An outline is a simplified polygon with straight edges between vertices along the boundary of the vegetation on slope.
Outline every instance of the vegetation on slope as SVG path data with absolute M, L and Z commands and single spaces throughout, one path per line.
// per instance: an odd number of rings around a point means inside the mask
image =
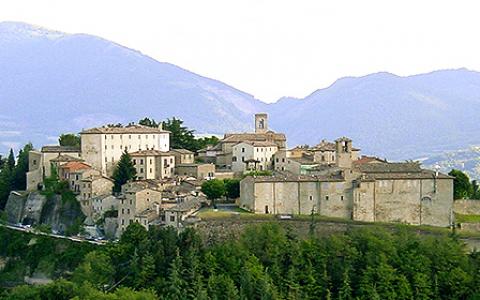
M 277 224 L 269 224 L 250 226 L 245 230 L 240 238 L 206 243 L 199 238 L 195 231 L 188 229 L 180 233 L 171 228 L 154 228 L 148 232 L 141 226 L 134 223 L 128 227 L 118 244 L 111 244 L 74 257 L 76 262 L 83 256 L 82 261 L 70 276 L 43 287 L 17 287 L 5 292 L 4 299 L 67 299 L 75 297 L 82 299 L 198 299 L 473 299 L 480 296 L 480 257 L 478 253 L 466 254 L 463 244 L 453 236 L 420 236 L 406 230 L 386 231 L 380 228 L 356 229 L 322 238 L 312 236 L 302 239 Z M 1 252 L 29 247 L 15 243 L 2 243 Z

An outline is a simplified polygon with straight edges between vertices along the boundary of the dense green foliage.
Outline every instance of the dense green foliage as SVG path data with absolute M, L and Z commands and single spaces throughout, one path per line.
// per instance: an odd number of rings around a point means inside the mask
M 121 186 L 130 180 L 136 178 L 136 170 L 134 166 L 131 158 L 128 152 L 125 150 L 121 156 L 119 161 L 116 166 L 114 170 L 112 178 L 114 181 L 114 192 L 121 192 Z
M 0 258 L 9 258 L 5 261 L 5 266 L 0 271 L 0 289 L 24 283 L 23 282 L 24 276 L 32 276 L 35 272 L 45 274 L 46 276 L 55 278 L 62 276 L 76 268 L 84 258 L 86 254 L 95 249 L 94 245 L 86 243 L 80 243 L 71 241 L 64 239 L 56 239 L 45 236 L 19 232 L 2 227 L 0 227 Z
M 213 180 L 209 180 L 202 183 L 201 190 L 206 196 L 208 200 L 214 200 L 220 198 L 225 195 L 226 191 L 225 185 L 223 180 L 215 179 L 211 179 Z
M 12 148 L 10 151 L 9 155 L 6 160 L 3 160 L 2 167 L 0 170 L 0 210 L 3 210 L 6 204 L 9 195 L 12 190 L 26 190 L 26 174 L 28 171 L 28 155 L 29 151 L 33 149 L 32 143 L 27 143 L 19 152 L 18 156 L 16 161 Z
M 119 243 L 97 248 L 84 257 L 68 281 L 58 281 L 48 286 L 32 288 L 20 287 L 13 289 L 6 299 L 61 299 L 63 295 L 80 299 L 118 299 L 118 293 L 124 293 L 133 299 L 156 299 L 155 293 L 161 299 L 422 299 L 477 299 L 480 295 L 480 257 L 478 253 L 466 254 L 463 244 L 454 237 L 440 236 L 421 236 L 401 228 L 393 233 L 380 228 L 366 229 L 351 229 L 344 234 L 340 233 L 328 237 L 301 239 L 277 224 L 267 224 L 248 227 L 238 239 L 205 242 L 192 230 L 188 229 L 178 234 L 173 228 L 153 228 L 148 232 L 141 226 L 135 223 L 128 227 Z M 7 249 L 11 255 L 17 255 L 13 250 L 21 247 L 18 243 L 1 241 L 2 256 Z M 106 291 L 109 298 L 101 294 L 102 289 Z M 25 263 L 30 264 L 29 258 L 25 258 Z M 30 248 L 23 244 L 25 252 Z M 30 257 L 37 260 L 41 257 Z
M 470 181 L 468 175 L 459 170 L 453 169 L 447 174 L 454 177 L 454 199 L 480 199 L 480 193 L 479 186 L 476 180 Z
M 76 147 L 80 148 L 81 144 L 81 139 L 79 135 L 75 134 L 67 133 L 68 134 L 64 134 L 60 135 L 59 140 L 59 145 L 64 146 Z
M 240 180 L 238 179 L 224 179 L 225 190 L 225 195 L 227 198 L 234 199 L 240 197 Z
M 184 122 L 180 119 L 174 117 L 165 121 L 161 122 L 157 122 L 153 119 L 152 119 L 146 117 L 138 122 L 141 125 L 152 127 L 158 127 L 162 124 L 163 129 L 167 130 L 171 132 L 170 139 L 170 147 L 174 149 L 186 149 L 195 152 L 210 145 L 215 145 L 218 143 L 219 139 L 215 136 L 199 138 L 200 139 L 195 138 L 194 133 L 195 131 L 190 129 L 183 125 Z

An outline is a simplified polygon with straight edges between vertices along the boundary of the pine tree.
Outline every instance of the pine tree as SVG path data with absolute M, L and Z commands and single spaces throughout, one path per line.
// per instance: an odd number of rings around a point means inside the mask
M 13 172 L 8 163 L 4 165 L 4 166 L 0 173 L 0 210 L 3 210 L 5 206 L 8 199 L 10 193 L 14 188 L 14 181 Z
M 116 192 L 121 192 L 121 186 L 130 180 L 136 178 L 136 170 L 134 166 L 130 156 L 127 151 L 124 151 L 113 173 L 112 177 L 115 183 L 114 190 Z
M 10 149 L 9 155 L 7 159 L 7 165 L 11 171 L 14 169 L 15 165 L 15 158 L 13 150 L 14 149 Z

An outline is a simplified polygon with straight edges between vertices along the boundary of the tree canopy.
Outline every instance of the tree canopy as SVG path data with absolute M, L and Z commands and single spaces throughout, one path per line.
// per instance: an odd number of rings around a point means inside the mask
M 202 183 L 201 190 L 206 196 L 209 200 L 214 200 L 224 196 L 226 191 L 224 182 L 222 180 L 216 179 L 211 179 L 213 180 L 208 180 Z
M 471 183 L 468 175 L 459 170 L 453 169 L 447 174 L 454 177 L 454 199 L 480 199 L 480 193 L 478 187 L 477 181 L 473 180 Z
M 354 228 L 305 237 L 298 235 L 296 230 L 286 225 L 275 224 L 247 225 L 237 237 L 226 237 L 210 242 L 203 240 L 197 232 L 188 228 L 179 233 L 170 227 L 165 228 L 153 227 L 147 232 L 141 225 L 134 223 L 127 228 L 128 238 L 122 238 L 119 242 L 100 247 L 82 243 L 73 245 L 72 241 L 58 240 L 39 236 L 35 245 L 27 246 L 32 237 L 0 227 L 0 255 L 11 258 L 0 272 L 0 282 L 17 277 L 23 279 L 20 266 L 33 270 L 44 268 L 42 261 L 49 261 L 55 266 L 50 272 L 66 279 L 59 279 L 45 286 L 18 286 L 4 291 L 1 299 L 220 299 L 357 299 L 362 300 L 383 299 L 477 299 L 480 295 L 480 256 L 478 252 L 468 253 L 458 238 L 444 234 L 422 235 L 409 228 L 401 226 L 388 229 L 378 226 Z M 73 270 L 73 276 L 68 276 L 69 270 Z
M 195 138 L 194 134 L 195 130 L 190 129 L 182 124 L 184 124 L 183 120 L 173 117 L 172 119 L 168 119 L 162 122 L 158 122 L 152 118 L 145 117 L 137 123 L 144 126 L 154 127 L 158 127 L 162 124 L 163 129 L 167 130 L 171 132 L 170 139 L 170 147 L 176 149 L 186 149 L 195 152 L 210 145 L 215 145 L 219 142 L 218 138 L 214 136 L 198 138 L 199 139 Z
M 59 140 L 59 145 L 64 146 L 78 147 L 79 148 L 81 144 L 81 139 L 79 135 L 68 133 L 60 135 Z
M 136 178 L 136 170 L 134 166 L 131 158 L 128 152 L 125 150 L 122 154 L 119 161 L 116 166 L 113 173 L 112 178 L 114 181 L 114 192 L 121 192 L 121 186 L 131 180 Z

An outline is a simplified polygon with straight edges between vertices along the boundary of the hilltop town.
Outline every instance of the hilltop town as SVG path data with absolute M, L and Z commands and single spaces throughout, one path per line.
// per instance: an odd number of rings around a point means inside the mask
M 44 146 L 38 150 L 31 150 L 28 155 L 28 172 L 26 176 L 26 191 L 12 191 L 5 208 L 9 223 L 33 226 L 44 223 L 46 207 L 54 206 L 45 191 L 52 178 L 65 183 L 81 209 L 75 216 L 85 216 L 82 220 L 83 233 L 93 238 L 119 238 L 130 224 L 139 223 L 147 229 L 151 226 L 172 226 L 179 229 L 194 225 L 198 221 L 197 212 L 203 208 L 215 207 L 227 192 L 216 195 L 207 191 L 208 182 L 230 182 L 239 193 L 231 198 L 229 209 L 257 214 L 271 214 L 286 217 L 298 215 L 316 215 L 368 222 L 387 222 L 448 227 L 453 224 L 453 177 L 435 171 L 424 169 L 416 162 L 391 162 L 375 157 L 361 155 L 361 150 L 353 146 L 353 141 L 344 136 L 332 142 L 322 140 L 315 146 L 298 146 L 288 149 L 286 135 L 269 129 L 267 113 L 255 114 L 255 131 L 246 133 L 227 133 L 217 143 L 195 151 L 170 147 L 171 133 L 157 124 L 148 126 L 135 124 L 125 126 L 113 125 L 87 129 L 80 132 L 80 146 Z M 135 172 L 117 187 L 114 178 L 119 171 L 121 159 L 126 159 Z M 53 231 L 63 233 L 66 227 L 58 221 Z

